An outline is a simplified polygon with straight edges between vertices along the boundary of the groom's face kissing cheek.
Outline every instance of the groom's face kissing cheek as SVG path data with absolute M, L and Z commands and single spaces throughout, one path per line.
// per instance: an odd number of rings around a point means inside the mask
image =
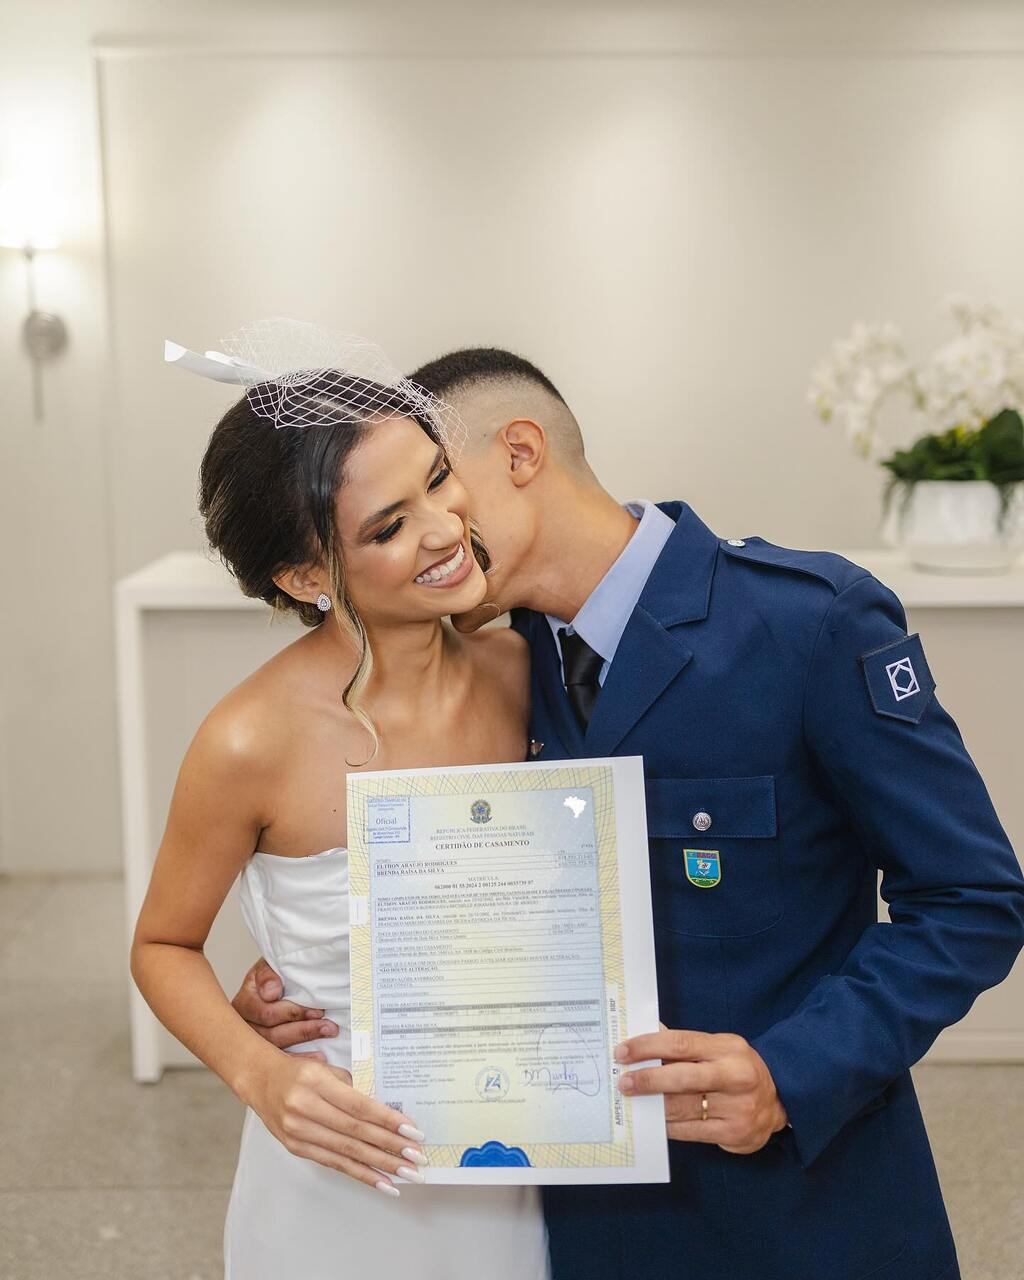
M 483 573 L 473 556 L 470 539 L 468 494 L 438 444 L 411 418 L 393 418 L 371 425 L 346 463 L 344 479 L 337 495 L 336 519 L 341 541 L 346 590 L 364 624 L 410 621 L 416 618 L 440 617 L 476 607 L 486 591 Z
M 504 610 L 518 603 L 516 577 L 535 536 L 535 513 L 527 488 L 537 473 L 544 446 L 543 434 L 531 420 L 509 420 L 506 412 L 495 417 L 485 391 L 470 391 L 452 397 L 469 430 L 469 441 L 458 464 L 458 477 L 468 492 L 470 513 L 490 558 L 485 599 Z

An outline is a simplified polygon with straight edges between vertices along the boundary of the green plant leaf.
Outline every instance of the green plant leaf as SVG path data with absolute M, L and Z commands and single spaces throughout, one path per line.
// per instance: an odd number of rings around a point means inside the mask
M 1024 481 L 1024 422 L 1017 410 L 1005 409 L 978 431 L 957 428 L 920 437 L 908 449 L 896 451 L 880 464 L 891 473 L 893 481 L 909 485 L 922 481 L 989 481 L 1001 487 Z
M 979 432 L 978 447 L 985 470 L 985 477 L 999 486 L 1024 481 L 1024 422 L 1017 410 L 1005 409 L 989 421 Z

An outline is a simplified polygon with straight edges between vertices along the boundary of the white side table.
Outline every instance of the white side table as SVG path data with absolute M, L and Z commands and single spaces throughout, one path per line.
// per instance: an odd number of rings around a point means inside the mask
M 144 895 L 179 760 L 203 716 L 220 696 L 302 631 L 298 622 L 269 626 L 270 612 L 262 603 L 245 599 L 222 566 L 197 553 L 171 553 L 119 582 L 116 594 L 123 831 L 127 918 L 130 934 Z M 951 577 L 912 571 L 895 551 L 844 552 L 891 587 L 906 605 L 911 631 L 921 630 L 943 703 L 957 719 L 1017 850 L 1024 849 L 1024 789 L 1020 785 L 1020 738 L 1024 712 L 1024 563 L 1008 574 L 982 577 Z M 1003 986 L 981 998 L 967 1019 L 941 1036 L 931 1057 L 950 1060 L 1024 1060 L 1024 968 L 1020 967 Z M 134 1077 L 141 1081 L 157 1081 L 166 1065 L 191 1065 L 196 1061 L 161 1028 L 133 986 L 131 1012 Z M 231 906 L 219 916 L 206 951 L 226 990 L 233 993 L 256 951 Z
M 898 550 L 874 550 L 844 551 L 838 553 L 867 569 L 899 596 L 907 611 L 922 609 L 1000 609 L 1024 608 L 1024 557 L 1020 558 L 1007 573 L 986 575 L 949 575 L 913 569 Z
M 301 632 L 301 624 L 275 619 L 266 604 L 245 598 L 225 568 L 199 553 L 171 553 L 117 583 L 116 613 L 122 824 L 127 921 L 130 939 L 145 893 L 180 759 L 204 715 L 224 693 Z M 196 1065 L 196 1060 L 161 1027 L 132 983 L 131 990 L 131 1028 L 134 1079 L 151 1082 L 159 1080 L 165 1066 Z M 206 953 L 231 995 L 257 952 L 241 923 L 235 889 L 214 925 Z

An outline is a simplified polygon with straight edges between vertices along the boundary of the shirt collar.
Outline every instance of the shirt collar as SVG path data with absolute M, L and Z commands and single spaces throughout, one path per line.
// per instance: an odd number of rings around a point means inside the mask
M 569 627 L 607 662 L 611 662 L 625 629 L 656 563 L 675 527 L 674 521 L 649 500 L 626 503 L 626 508 L 639 522 L 629 542 L 584 603 Z M 565 622 L 550 615 L 546 616 L 558 647 L 558 630 L 567 626 Z

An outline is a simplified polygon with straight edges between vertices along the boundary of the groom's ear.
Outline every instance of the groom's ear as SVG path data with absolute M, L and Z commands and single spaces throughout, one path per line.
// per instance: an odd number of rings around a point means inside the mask
M 512 483 L 517 487 L 522 487 L 530 483 L 542 469 L 546 455 L 547 443 L 545 431 L 541 425 L 532 419 L 523 418 L 510 421 L 498 434 L 508 454 Z

